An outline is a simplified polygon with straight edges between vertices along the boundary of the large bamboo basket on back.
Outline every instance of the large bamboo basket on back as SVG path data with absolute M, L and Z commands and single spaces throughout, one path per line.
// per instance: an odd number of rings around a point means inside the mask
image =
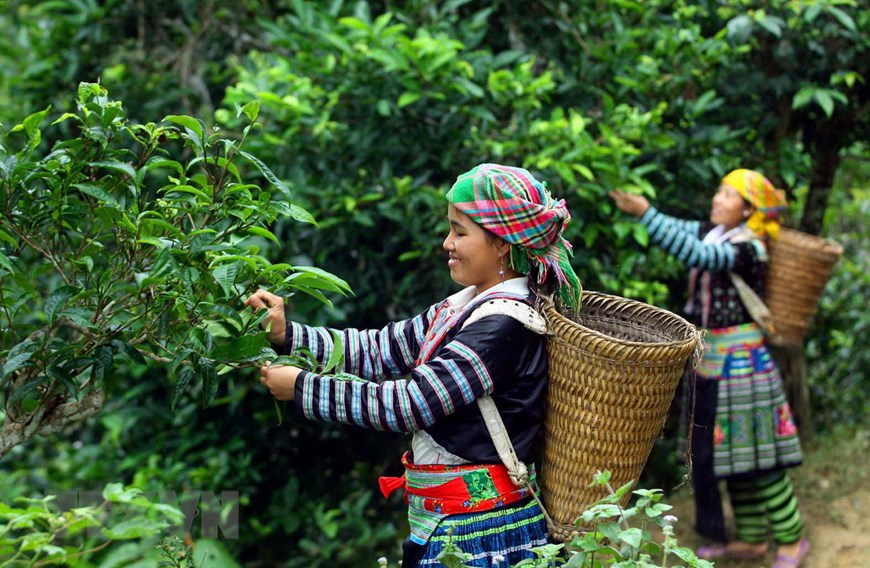
M 780 231 L 778 237 L 770 242 L 770 256 L 765 294 L 765 301 L 772 315 L 776 331 L 767 338 L 769 342 L 776 345 L 794 347 L 801 345 L 815 313 L 819 299 L 829 279 L 834 266 L 844 250 L 842 246 L 831 240 L 783 227 Z
M 550 535 L 557 540 L 566 541 L 578 530 L 573 523 L 586 508 L 607 495 L 601 486 L 588 487 L 597 471 L 609 470 L 612 474 L 611 483 L 615 488 L 639 478 L 655 441 L 662 431 L 676 388 L 689 360 L 701 347 L 701 336 L 697 329 L 682 318 L 668 311 L 637 301 L 595 292 L 584 291 L 580 310 L 569 317 L 560 312 L 550 300 L 545 300 L 541 310 L 548 326 L 549 375 L 543 459 L 540 478 L 544 505 L 551 518 Z M 622 504 L 626 505 L 630 495 L 626 495 Z

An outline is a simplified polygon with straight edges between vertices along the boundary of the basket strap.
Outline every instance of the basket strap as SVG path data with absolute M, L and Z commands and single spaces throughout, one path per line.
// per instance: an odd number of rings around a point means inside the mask
M 729 272 L 730 277 L 737 291 L 740 298 L 753 320 L 769 335 L 775 334 L 776 330 L 773 317 L 769 309 L 764 302 L 759 296 L 745 281 L 742 277 L 733 272 Z
M 539 497 L 530 484 L 527 466 L 518 457 L 497 407 L 491 396 L 476 399 L 486 427 L 492 439 L 500 459 L 507 469 L 512 482 L 518 486 L 525 486 L 537 502 L 543 513 L 549 526 L 552 526 L 552 521 Z M 524 302 L 501 298 L 485 302 L 475 309 L 463 324 L 462 328 L 489 315 L 506 315 L 515 319 L 532 331 L 539 334 L 545 334 L 547 329 L 545 320 L 536 310 Z
M 527 465 L 519 460 L 497 407 L 491 396 L 487 396 L 477 400 L 483 418 L 501 460 L 506 467 L 511 478 L 515 485 L 523 485 L 529 481 Z
M 499 412 L 491 396 L 476 399 L 485 423 L 502 462 L 506 467 L 512 482 L 518 486 L 522 485 L 526 487 L 539 506 L 546 520 L 548 527 L 553 526 L 552 519 L 546 510 L 541 500 L 530 483 L 528 475 L 528 468 L 523 462 L 519 460 Z

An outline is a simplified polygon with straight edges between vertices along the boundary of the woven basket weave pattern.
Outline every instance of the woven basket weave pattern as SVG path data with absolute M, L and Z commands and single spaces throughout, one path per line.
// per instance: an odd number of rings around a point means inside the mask
M 833 269 L 843 250 L 839 244 L 830 240 L 782 227 L 777 239 L 770 243 L 770 259 L 765 292 L 766 302 L 774 320 L 777 332 L 768 339 L 772 344 L 784 346 L 800 346 L 812 321 L 821 295 Z
M 616 487 L 638 479 L 656 439 L 660 434 L 678 383 L 688 360 L 700 345 L 700 337 L 695 327 L 673 313 L 639 302 L 586 290 L 581 310 L 571 319 L 558 312 L 551 302 L 542 309 L 549 328 L 548 352 L 550 368 L 541 481 L 544 503 L 553 523 L 549 528 L 554 539 L 567 541 L 577 529 L 572 523 L 587 507 L 607 495 L 602 487 L 588 487 L 597 471 L 608 470 L 612 473 L 611 484 Z

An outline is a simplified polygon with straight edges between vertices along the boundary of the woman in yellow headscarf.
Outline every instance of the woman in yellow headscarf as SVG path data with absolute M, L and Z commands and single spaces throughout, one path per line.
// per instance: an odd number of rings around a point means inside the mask
M 809 549 L 793 489 L 785 470 L 801 463 L 802 455 L 794 421 L 783 390 L 780 374 L 766 347 L 762 328 L 754 321 L 735 283 L 742 280 L 759 296 L 763 297 L 767 263 L 766 241 L 778 235 L 780 212 L 788 206 L 782 192 L 759 172 L 739 168 L 725 176 L 713 198 L 709 222 L 679 220 L 659 212 L 644 197 L 617 190 L 609 194 L 620 209 L 635 216 L 647 227 L 651 241 L 690 267 L 688 298 L 684 311 L 695 324 L 707 329 L 708 350 L 697 371 L 693 408 L 692 462 L 696 507 L 696 528 L 701 535 L 719 543 L 701 547 L 698 555 L 707 559 L 731 557 L 760 559 L 767 554 L 770 533 L 777 545 L 776 568 L 797 568 Z M 722 504 L 718 488 L 720 479 L 725 479 L 735 519 L 736 538 L 727 543 Z

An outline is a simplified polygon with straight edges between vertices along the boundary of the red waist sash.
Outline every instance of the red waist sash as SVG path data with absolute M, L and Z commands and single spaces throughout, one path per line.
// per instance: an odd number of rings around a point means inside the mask
M 510 478 L 506 467 L 502 464 L 462 465 L 451 465 L 437 464 L 417 465 L 410 462 L 410 452 L 403 454 L 402 462 L 407 471 L 400 477 L 379 477 L 379 486 L 384 496 L 388 497 L 398 489 L 404 489 L 406 493 L 405 500 L 427 511 L 443 514 L 453 514 L 486 511 L 514 503 L 530 495 L 528 488 L 514 485 Z

